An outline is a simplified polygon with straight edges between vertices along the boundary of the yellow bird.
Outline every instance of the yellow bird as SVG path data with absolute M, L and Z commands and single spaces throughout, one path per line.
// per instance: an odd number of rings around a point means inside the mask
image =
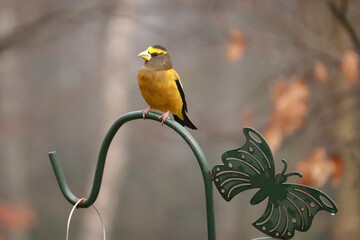
M 145 60 L 144 66 L 139 69 L 137 77 L 140 90 L 143 97 L 149 106 L 147 109 L 142 110 L 143 116 L 145 118 L 146 113 L 153 109 L 165 112 L 160 118 L 163 124 L 169 116 L 170 112 L 173 114 L 175 120 L 183 126 L 186 126 L 192 129 L 197 129 L 193 123 L 191 122 L 186 114 L 187 110 L 187 106 L 180 78 L 176 71 L 172 67 L 171 57 L 165 47 L 158 45 L 154 45 L 149 47 L 144 51 L 138 54 L 138 56 Z

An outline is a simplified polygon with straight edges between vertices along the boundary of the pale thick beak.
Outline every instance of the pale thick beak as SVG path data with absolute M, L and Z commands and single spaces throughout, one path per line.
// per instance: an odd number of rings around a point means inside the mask
M 146 61 L 149 61 L 151 58 L 151 56 L 148 52 L 148 50 L 146 50 L 138 54 L 138 57 L 140 57 Z

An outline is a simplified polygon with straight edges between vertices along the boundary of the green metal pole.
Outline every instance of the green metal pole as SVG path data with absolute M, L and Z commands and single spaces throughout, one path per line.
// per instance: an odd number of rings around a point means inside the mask
M 172 119 L 167 119 L 164 124 L 176 131 L 186 142 L 192 150 L 197 160 L 201 170 L 203 178 L 205 189 L 208 236 L 208 240 L 216 240 L 215 231 L 215 224 L 214 211 L 213 196 L 212 183 L 210 175 L 210 169 L 201 148 L 189 132 L 183 127 Z M 143 118 L 141 111 L 133 111 L 125 114 L 115 121 L 107 133 L 104 139 L 100 149 L 92 188 L 89 196 L 86 200 L 79 204 L 79 207 L 86 208 L 92 205 L 96 200 L 100 190 L 103 174 L 107 153 L 113 138 L 121 126 L 127 122 L 134 120 Z M 54 151 L 49 153 L 49 157 L 60 188 L 64 196 L 73 206 L 80 198 L 76 197 L 71 191 L 68 186 L 57 156 L 56 152 Z M 161 122 L 159 118 L 160 114 L 152 112 L 148 112 L 146 115 L 146 119 L 150 119 Z

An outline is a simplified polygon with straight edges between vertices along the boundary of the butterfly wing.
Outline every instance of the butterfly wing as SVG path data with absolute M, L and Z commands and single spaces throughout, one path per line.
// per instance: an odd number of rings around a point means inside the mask
M 334 201 L 321 191 L 311 187 L 297 184 L 283 184 L 278 186 L 278 188 L 275 194 L 269 195 L 269 199 L 267 207 L 264 213 L 257 221 L 253 223 L 254 227 L 266 234 L 276 238 L 289 239 L 293 237 L 295 230 L 302 231 L 307 231 L 310 227 L 315 214 L 319 211 L 324 210 L 332 214 L 337 213 L 337 207 Z
M 246 138 L 245 144 L 239 148 L 225 152 L 222 156 L 223 165 L 217 165 L 212 170 L 212 177 L 213 175 L 215 185 L 222 196 L 226 201 L 230 201 L 237 194 L 245 190 L 253 188 L 261 188 L 270 179 L 274 179 L 275 174 L 273 157 L 269 146 L 264 138 L 255 130 L 251 128 L 244 128 L 243 132 Z

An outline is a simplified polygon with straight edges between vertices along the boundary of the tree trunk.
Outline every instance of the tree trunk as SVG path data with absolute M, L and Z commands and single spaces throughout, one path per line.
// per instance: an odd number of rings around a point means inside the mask
M 337 192 L 338 193 L 337 200 L 339 211 L 336 217 L 337 222 L 335 232 L 335 239 L 340 240 L 344 239 L 351 240 L 356 240 L 360 239 L 360 233 L 359 229 L 360 223 L 360 206 L 359 201 L 360 197 L 359 180 L 359 163 L 355 164 L 358 160 L 354 154 L 358 145 L 356 143 L 356 139 L 359 134 L 357 130 L 357 122 L 358 120 L 357 111 L 353 102 L 355 97 L 349 96 L 344 96 L 336 105 L 336 110 L 338 117 L 335 127 L 336 131 L 337 142 L 340 146 L 340 155 L 344 162 L 344 174 L 340 185 Z
M 3 164 L 1 173 L 3 190 L 6 194 L 0 201 L 8 202 L 10 204 L 23 204 L 27 203 L 28 197 L 27 192 L 29 179 L 28 179 L 26 163 L 26 136 L 23 130 L 24 121 L 20 118 L 26 110 L 26 102 L 28 101 L 29 95 L 27 90 L 23 83 L 24 75 L 22 71 L 23 67 L 27 64 L 24 60 L 22 50 L 12 49 L 5 49 L 1 52 L 0 59 L 0 158 Z M 14 30 L 17 25 L 21 26 L 24 21 L 21 11 L 17 4 L 4 4 L 2 11 L 0 34 L 0 40 L 5 37 Z M 17 230 L 9 228 L 9 229 L 4 228 L 7 232 L 1 233 L 1 237 L 14 240 L 24 240 L 29 239 L 26 229 Z
M 21 126 L 17 125 L 19 119 L 19 115 L 24 111 L 25 103 L 26 91 L 22 91 L 21 82 L 22 76 L 18 69 L 22 69 L 22 62 L 19 56 L 12 51 L 8 51 L 0 57 L 0 112 L 1 118 L 0 151 L 0 158 L 3 163 L 2 175 L 4 190 L 6 194 L 5 198 L 0 199 L 0 201 L 6 201 L 12 204 L 22 204 L 26 203 L 27 196 L 26 192 L 28 180 L 27 172 L 25 164 L 26 157 L 25 148 L 25 139 Z M 14 229 L 8 229 L 8 239 L 19 240 L 29 239 L 25 231 L 17 231 Z
M 359 95 L 353 91 L 353 86 L 350 86 L 343 78 L 343 76 L 339 76 L 332 82 L 331 91 L 333 92 L 334 110 L 337 117 L 334 127 L 336 141 L 338 146 L 340 156 L 343 161 L 344 167 L 344 172 L 341 183 L 337 191 L 337 200 L 339 211 L 336 217 L 335 239 L 340 240 L 344 239 L 351 240 L 355 240 L 360 239 L 360 233 L 359 229 L 360 223 L 360 206 L 359 201 L 360 197 L 359 180 L 359 167 L 360 163 L 355 154 L 358 147 L 360 133 L 358 129 L 359 115 L 358 107 Z M 349 33 L 340 21 L 335 21 L 335 31 L 337 43 L 340 52 L 344 52 L 350 48 L 349 39 Z M 338 1 L 339 7 L 342 3 L 342 0 Z
M 107 32 L 107 39 L 105 57 L 105 63 L 103 76 L 104 82 L 103 92 L 104 98 L 104 135 L 113 123 L 118 117 L 126 112 L 127 100 L 127 84 L 129 80 L 134 78 L 133 73 L 129 71 L 129 63 L 126 56 L 131 56 L 132 53 L 129 46 L 130 41 L 129 38 L 133 32 L 134 25 L 131 20 L 120 16 L 114 16 L 109 22 Z M 115 220 L 117 216 L 117 210 L 119 203 L 119 193 L 123 184 L 123 178 L 126 167 L 128 154 L 127 155 L 126 142 L 127 136 L 126 127 L 123 127 L 118 133 L 110 147 L 107 159 L 102 186 L 99 197 L 95 204 L 99 210 L 104 220 L 106 231 L 108 236 L 112 228 L 112 224 Z M 81 233 L 81 239 L 94 240 L 102 239 L 100 220 L 96 214 L 89 214 L 84 220 Z M 133 4 L 129 1 L 122 1 L 121 9 L 126 12 L 130 12 Z M 101 141 L 101 136 L 98 141 Z

